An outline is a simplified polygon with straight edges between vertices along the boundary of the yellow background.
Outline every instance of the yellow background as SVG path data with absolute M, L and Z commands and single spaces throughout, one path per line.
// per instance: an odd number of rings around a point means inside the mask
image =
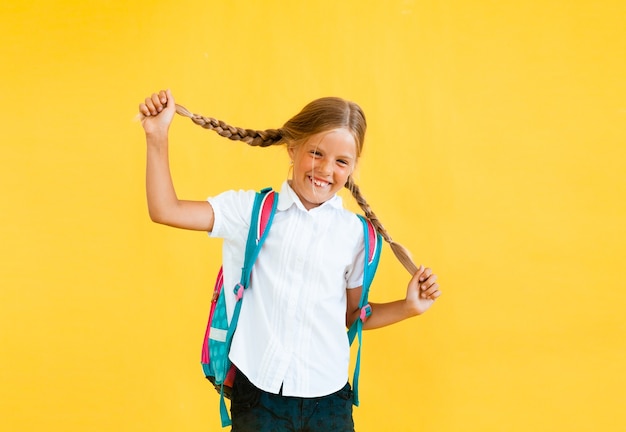
M 0 3 L 0 186 L 0 431 L 219 431 L 218 397 L 201 375 L 199 356 L 213 277 L 219 264 L 220 244 L 203 234 L 162 227 L 149 222 L 143 193 L 145 146 L 141 126 L 133 120 L 137 106 L 149 93 L 168 86 L 188 109 L 246 128 L 276 128 L 313 98 L 333 94 L 358 101 L 367 113 L 369 128 L 357 182 L 393 237 L 411 249 L 418 262 L 434 268 L 445 294 L 427 315 L 366 334 L 361 382 L 361 407 L 354 411 L 358 431 L 626 431 L 626 374 L 624 262 L 626 255 L 626 68 L 625 3 L 621 0 L 583 1 L 381 1 L 39 1 L 11 0 Z M 172 170 L 180 197 L 199 200 L 228 188 L 278 187 L 288 172 L 284 149 L 254 149 L 218 137 L 178 117 L 171 129 Z M 408 276 L 386 248 L 371 298 L 378 301 L 403 297 Z

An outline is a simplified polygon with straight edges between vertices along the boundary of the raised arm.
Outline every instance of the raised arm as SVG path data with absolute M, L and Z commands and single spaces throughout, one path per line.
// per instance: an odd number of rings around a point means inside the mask
M 421 266 L 413 276 L 408 285 L 407 290 L 407 294 L 405 299 L 387 303 L 369 303 L 372 309 L 372 313 L 365 322 L 363 328 L 366 329 L 374 329 L 390 325 L 411 317 L 419 315 L 427 311 L 441 294 L 437 280 L 437 276 L 432 273 L 431 269 Z M 359 304 L 362 288 L 356 288 L 347 290 L 347 304 L 346 323 L 348 327 L 358 318 L 360 313 Z
M 185 229 L 207 231 L 211 231 L 213 227 L 214 215 L 211 205 L 206 201 L 195 201 L 179 200 L 175 191 L 170 171 L 168 152 L 168 132 L 175 113 L 175 102 L 171 93 L 168 89 L 146 98 L 145 102 L 139 105 L 139 111 L 142 116 L 142 125 L 145 131 L 147 147 L 146 190 L 149 214 L 152 221 L 162 224 Z

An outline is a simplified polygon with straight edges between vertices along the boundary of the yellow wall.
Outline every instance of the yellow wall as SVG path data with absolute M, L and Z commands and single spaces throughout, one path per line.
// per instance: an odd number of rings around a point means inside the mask
M 152 91 L 170 86 L 179 102 L 195 111 L 250 128 L 277 127 L 311 99 L 328 94 L 357 100 L 368 114 L 369 130 L 358 179 L 365 194 L 393 236 L 439 274 L 444 296 L 426 316 L 366 334 L 360 407 L 354 412 L 359 431 L 626 431 L 626 340 L 624 267 L 626 231 L 626 66 L 625 3 L 621 0 L 587 1 L 290 1 L 6 1 L 0 2 L 0 185 L 0 431 L 218 431 L 217 396 L 201 376 L 199 353 L 213 276 L 219 263 L 220 244 L 201 234 L 156 226 L 147 217 L 143 186 L 145 148 L 141 126 L 132 120 L 139 102 Z M 228 188 L 278 187 L 288 171 L 283 149 L 261 150 L 226 141 L 178 117 L 172 129 L 172 167 L 180 197 L 200 199 Z M 387 248 L 371 297 L 378 301 L 401 297 L 408 277 Z

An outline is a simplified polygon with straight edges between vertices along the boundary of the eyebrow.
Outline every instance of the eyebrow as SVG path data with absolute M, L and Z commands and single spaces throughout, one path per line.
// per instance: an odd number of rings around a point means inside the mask
M 343 156 L 339 156 L 336 158 L 341 159 L 355 160 L 356 158 L 352 156 L 349 156 L 345 155 Z
M 318 151 L 319 150 L 324 150 L 322 149 L 321 149 L 319 144 L 323 141 L 321 140 L 316 144 L 312 144 L 314 143 L 309 142 L 305 144 L 308 148 L 310 150 L 314 150 Z M 335 158 L 339 159 L 343 159 L 356 160 L 356 156 L 342 155 L 340 155 Z

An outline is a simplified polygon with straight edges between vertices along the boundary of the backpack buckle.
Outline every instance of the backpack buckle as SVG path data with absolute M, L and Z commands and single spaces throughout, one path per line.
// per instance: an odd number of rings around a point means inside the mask
M 235 286 L 234 290 L 234 293 L 236 297 L 237 302 L 238 301 L 242 299 L 244 291 L 244 286 L 240 283 L 239 283 Z
M 361 308 L 360 317 L 359 317 L 362 322 L 364 323 L 370 315 L 371 315 L 372 311 L 370 304 L 366 304 L 365 306 Z

